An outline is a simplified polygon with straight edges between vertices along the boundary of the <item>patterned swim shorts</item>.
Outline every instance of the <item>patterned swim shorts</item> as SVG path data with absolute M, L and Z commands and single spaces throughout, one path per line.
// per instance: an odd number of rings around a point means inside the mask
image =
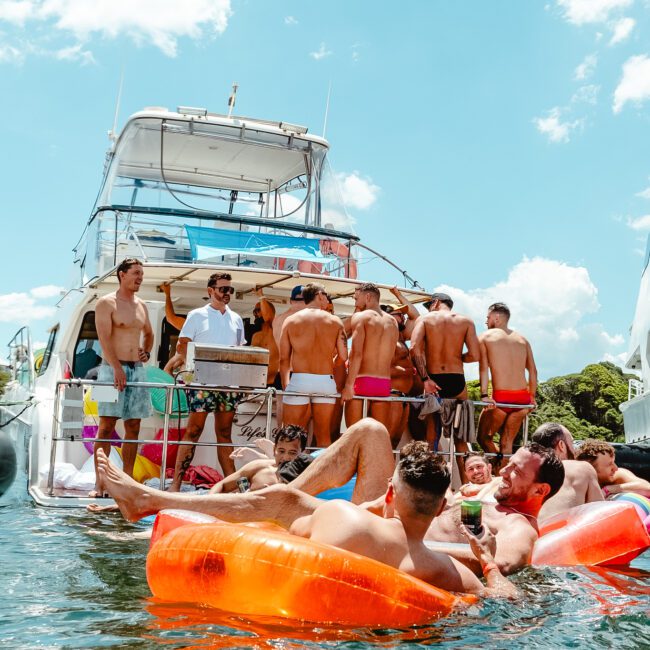
M 203 390 L 188 390 L 187 393 L 189 408 L 190 412 L 203 412 L 207 413 L 218 412 L 228 412 L 235 411 L 237 406 L 244 396 L 242 393 L 234 392 L 213 391 Z
M 147 418 L 152 414 L 150 392 L 148 388 L 140 387 L 126 386 L 124 390 L 119 392 L 118 401 L 114 403 L 106 402 L 98 402 L 98 413 L 100 417 L 114 417 L 126 420 Z M 128 363 L 121 364 L 125 372 L 127 382 L 147 382 L 147 376 L 146 369 L 141 362 Z M 101 364 L 98 371 L 97 382 L 114 382 L 114 372 L 112 366 L 105 364 Z

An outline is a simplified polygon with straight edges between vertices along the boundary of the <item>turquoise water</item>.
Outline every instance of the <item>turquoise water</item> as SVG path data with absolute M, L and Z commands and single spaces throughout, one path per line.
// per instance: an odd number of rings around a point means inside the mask
M 12 501 L 0 508 L 0 648 L 192 648 L 299 648 L 308 647 L 360 649 L 373 647 L 400 648 L 433 645 L 443 648 L 545 648 L 556 647 L 607 648 L 650 648 L 650 552 L 645 554 L 624 571 L 575 569 L 567 570 L 525 570 L 513 578 L 524 593 L 524 599 L 516 604 L 490 600 L 425 628 L 375 632 L 364 630 L 354 631 L 295 626 L 289 628 L 276 621 L 250 621 L 195 607 L 152 604 L 145 576 L 145 559 L 149 541 L 130 537 L 144 527 L 128 524 L 115 515 L 91 516 L 80 510 L 63 511 L 35 507 L 18 486 L 14 486 Z

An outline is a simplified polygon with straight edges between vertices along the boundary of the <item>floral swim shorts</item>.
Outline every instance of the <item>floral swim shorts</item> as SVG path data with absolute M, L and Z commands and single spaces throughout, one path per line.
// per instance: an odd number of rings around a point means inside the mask
M 235 411 L 237 406 L 244 396 L 242 393 L 217 391 L 199 390 L 188 390 L 187 393 L 189 408 L 190 412 L 203 412 L 207 413 L 218 412 L 228 412 Z

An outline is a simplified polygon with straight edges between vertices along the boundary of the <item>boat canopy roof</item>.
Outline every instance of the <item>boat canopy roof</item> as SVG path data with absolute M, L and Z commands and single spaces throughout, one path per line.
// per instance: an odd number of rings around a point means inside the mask
M 264 294 L 271 299 L 275 298 L 280 302 L 287 302 L 293 286 L 315 282 L 322 284 L 332 299 L 338 314 L 352 313 L 354 309 L 354 290 L 364 282 L 345 278 L 338 278 L 306 273 L 269 270 L 261 270 L 205 264 L 185 264 L 179 265 L 159 263 L 144 263 L 144 279 L 138 295 L 144 300 L 155 301 L 164 300 L 158 287 L 166 282 L 172 284 L 172 294 L 175 306 L 190 309 L 202 306 L 206 293 L 208 279 L 214 272 L 227 272 L 231 274 L 236 297 L 240 300 L 250 294 L 251 301 L 257 300 L 255 294 L 256 288 L 264 288 Z M 101 295 L 118 289 L 117 265 L 101 277 L 90 282 L 88 287 L 97 290 Z M 429 299 L 429 294 L 423 291 L 401 288 L 401 293 L 414 304 L 421 303 Z M 380 301 L 387 304 L 395 302 L 395 296 L 391 293 L 389 285 L 376 283 L 381 295 Z

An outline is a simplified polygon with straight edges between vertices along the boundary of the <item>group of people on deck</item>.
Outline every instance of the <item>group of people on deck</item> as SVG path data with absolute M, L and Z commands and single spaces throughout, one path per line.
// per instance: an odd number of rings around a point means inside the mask
M 502 302 L 488 307 L 487 331 L 478 337 L 472 320 L 455 312 L 449 295 L 433 293 L 423 315 L 394 288 L 399 305 L 381 305 L 378 287 L 364 283 L 355 292 L 355 313 L 344 322 L 332 313 L 331 301 L 323 286 L 313 283 L 293 288 L 289 310 L 279 316 L 261 292 L 254 312 L 262 320 L 252 342 L 270 350 L 268 383 L 295 395 L 284 394 L 273 446 L 264 447 L 237 472 L 228 447 L 218 447 L 218 459 L 226 477 L 204 496 L 177 492 L 209 413 L 213 411 L 218 442 L 229 442 L 239 394 L 201 390 L 188 391 L 190 414 L 170 491 L 157 491 L 132 480 L 133 460 L 125 453 L 123 472 L 108 461 L 108 443 L 96 443 L 97 492 L 109 492 L 127 519 L 134 520 L 168 507 L 204 512 L 228 521 L 274 521 L 295 534 L 363 554 L 448 590 L 513 596 L 517 591 L 505 576 L 528 564 L 538 532 L 537 522 L 580 504 L 605 498 L 603 494 L 629 490 L 650 496 L 650 483 L 616 467 L 613 448 L 597 441 L 584 444 L 576 454 L 571 433 L 560 424 L 546 423 L 533 433 L 532 443 L 512 453 L 514 441 L 528 410 L 515 405 L 534 407 L 537 378 L 531 347 L 524 337 L 508 328 L 509 310 Z M 136 296 L 144 271 L 138 260 L 128 259 L 118 267 L 119 290 L 98 300 L 96 318 L 106 376 L 111 374 L 120 393 L 119 402 L 100 412 L 99 438 L 108 438 L 118 418 L 124 418 L 126 439 L 138 439 L 139 418 L 145 417 L 139 388 L 124 385 L 150 356 L 153 338 L 145 304 Z M 450 491 L 450 464 L 434 450 L 445 411 L 426 417 L 424 436 L 409 425 L 412 441 L 402 447 L 395 462 L 395 451 L 409 420 L 409 409 L 399 402 L 375 400 L 393 394 L 434 396 L 453 401 L 452 417 L 459 418 L 458 401 L 468 398 L 462 364 L 479 361 L 481 400 L 486 403 L 479 420 L 478 441 L 486 451 L 503 453 L 498 478 L 492 476 L 492 466 L 483 454 L 466 453 L 462 486 L 456 495 Z M 176 355 L 167 367 L 183 367 L 188 341 L 234 345 L 245 343 L 244 322 L 227 305 L 234 290 L 228 273 L 214 273 L 208 281 L 209 304 L 190 312 L 181 326 Z M 460 524 L 459 500 L 478 497 L 483 503 L 483 532 L 477 537 Z M 348 482 L 356 474 L 351 502 L 318 500 L 315 495 Z M 328 448 L 317 458 L 304 454 L 310 419 L 317 446 Z M 434 413 L 440 409 L 437 399 L 428 398 L 423 406 Z M 248 478 L 250 491 L 238 493 L 238 478 Z M 363 417 L 361 396 L 370 398 L 369 417 Z M 455 445 L 463 453 L 471 440 L 460 436 Z M 347 431 L 338 435 L 343 408 Z M 492 441 L 497 430 L 500 434 L 500 448 Z

